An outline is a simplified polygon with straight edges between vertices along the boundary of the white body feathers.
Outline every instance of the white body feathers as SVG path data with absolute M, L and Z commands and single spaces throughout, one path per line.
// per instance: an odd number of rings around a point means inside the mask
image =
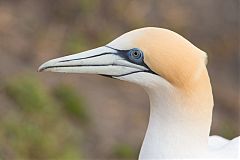
M 169 30 L 160 28 L 148 27 L 129 32 L 121 36 L 105 46 L 101 47 L 81 53 L 52 60 L 45 63 L 39 68 L 39 71 L 68 72 L 77 73 L 89 73 L 106 75 L 114 78 L 131 82 L 141 85 L 148 93 L 150 100 L 150 115 L 148 127 L 139 157 L 139 159 L 158 159 L 181 158 L 236 158 L 240 159 L 240 137 L 236 138 L 230 141 L 220 137 L 216 136 L 209 137 L 211 123 L 212 119 L 213 99 L 210 81 L 206 67 L 207 57 L 206 53 L 202 51 L 178 34 Z M 128 59 L 126 51 L 133 48 L 139 48 L 144 54 L 144 64 L 138 64 L 134 63 Z

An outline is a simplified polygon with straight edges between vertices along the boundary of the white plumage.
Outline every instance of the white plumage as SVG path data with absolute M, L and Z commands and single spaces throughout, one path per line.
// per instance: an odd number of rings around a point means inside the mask
M 139 159 L 158 159 L 181 158 L 240 158 L 240 138 L 238 137 L 230 141 L 224 138 L 217 136 L 213 136 L 209 137 L 210 128 L 212 119 L 213 99 L 210 81 L 206 67 L 207 55 L 184 38 L 176 33 L 165 29 L 149 27 L 129 32 L 121 36 L 105 46 L 77 54 L 72 55 L 51 60 L 43 64 L 39 69 L 41 71 L 66 72 L 79 73 L 88 73 L 99 74 L 122 80 L 132 82 L 140 85 L 145 89 L 149 96 L 150 100 L 150 114 L 149 123 L 141 150 Z

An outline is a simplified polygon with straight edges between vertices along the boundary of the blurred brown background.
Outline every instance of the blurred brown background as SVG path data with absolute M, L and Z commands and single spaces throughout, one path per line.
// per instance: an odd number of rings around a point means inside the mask
M 125 158 L 136 159 L 145 133 L 149 111 L 149 102 L 146 93 L 138 86 L 129 83 L 93 75 L 64 74 L 48 73 L 36 73 L 37 69 L 41 63 L 53 58 L 74 53 L 104 45 L 125 32 L 146 26 L 153 26 L 167 28 L 181 34 L 198 47 L 208 53 L 209 58 L 208 67 L 212 83 L 215 100 L 215 105 L 213 117 L 213 124 L 211 134 L 217 134 L 228 138 L 232 138 L 240 134 L 239 127 L 239 62 L 238 52 L 239 48 L 239 4 L 238 0 L 167 0 L 151 0 L 147 1 L 141 0 L 59 0 L 0 0 L 0 137 L 0 159 L 62 159 Z

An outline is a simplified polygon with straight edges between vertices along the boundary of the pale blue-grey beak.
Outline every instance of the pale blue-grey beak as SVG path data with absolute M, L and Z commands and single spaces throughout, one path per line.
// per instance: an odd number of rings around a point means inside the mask
M 87 73 L 104 75 L 112 77 L 117 77 L 127 75 L 133 73 L 149 71 L 147 67 L 129 62 L 126 57 L 127 51 L 121 51 L 110 47 L 104 46 L 103 47 L 99 47 L 94 49 L 71 55 L 55 59 L 48 61 L 40 66 L 38 70 L 39 71 L 61 72 L 70 73 Z

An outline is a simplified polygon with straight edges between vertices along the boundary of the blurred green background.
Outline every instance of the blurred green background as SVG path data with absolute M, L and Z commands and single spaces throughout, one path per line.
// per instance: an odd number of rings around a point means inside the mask
M 0 159 L 92 159 L 96 158 L 109 159 L 136 159 L 140 148 L 147 125 L 149 110 L 149 103 L 146 93 L 138 86 L 129 83 L 93 75 L 42 73 L 36 72 L 40 64 L 52 58 L 70 54 L 97 47 L 107 43 L 125 32 L 146 26 L 153 26 L 167 28 L 181 34 L 201 49 L 209 54 L 208 67 L 213 87 L 215 102 L 213 118 L 213 124 L 211 134 L 217 134 L 228 138 L 232 138 L 240 134 L 239 127 L 239 59 L 238 55 L 239 47 L 239 7 L 239 0 L 151 0 L 147 1 L 141 0 L 52 0 L 0 0 L 0 132 Z

